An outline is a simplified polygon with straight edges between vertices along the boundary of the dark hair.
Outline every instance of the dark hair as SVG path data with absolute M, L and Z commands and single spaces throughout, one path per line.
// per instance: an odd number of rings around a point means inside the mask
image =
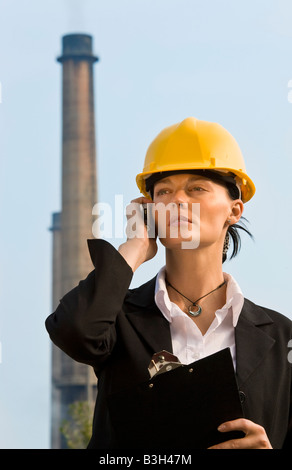
M 246 233 L 253 239 L 255 239 L 251 233 L 247 228 L 245 222 L 249 222 L 245 217 L 241 217 L 240 222 L 229 226 L 227 232 L 231 236 L 233 246 L 233 250 L 231 254 L 230 259 L 234 258 L 239 252 L 241 247 L 241 238 L 238 230 L 242 230 Z M 234 189 L 234 185 L 227 183 L 226 185 L 228 192 L 229 196 L 234 200 L 238 198 L 238 193 Z M 222 264 L 227 260 L 227 254 L 222 254 Z
M 244 231 L 246 233 L 252 238 L 250 239 L 254 239 L 254 238 L 251 232 L 247 229 L 245 224 L 242 220 L 248 222 L 246 218 L 242 217 L 241 217 L 240 221 L 242 222 L 241 223 L 237 223 L 230 226 L 229 227 L 227 231 L 232 239 L 233 249 L 230 259 L 234 258 L 239 252 L 241 247 L 241 239 L 240 235 L 238 231 L 239 229 Z M 222 263 L 226 262 L 227 256 L 228 255 L 224 254 L 223 253 L 222 259 Z

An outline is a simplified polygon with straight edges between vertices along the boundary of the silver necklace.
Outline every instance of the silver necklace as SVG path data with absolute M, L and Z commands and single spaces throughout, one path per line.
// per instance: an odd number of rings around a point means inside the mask
M 226 280 L 217 287 L 208 293 L 199 298 L 195 301 L 194 302 L 188 298 L 169 283 L 169 282 L 166 278 L 166 284 L 169 286 L 186 299 L 192 304 L 187 307 L 188 311 L 188 314 L 192 316 L 192 317 L 196 317 L 200 315 L 202 312 L 202 308 L 201 306 L 197 304 L 198 301 L 204 298 L 219 289 L 224 285 L 226 284 Z M 194 312 L 193 308 L 195 307 L 197 308 Z

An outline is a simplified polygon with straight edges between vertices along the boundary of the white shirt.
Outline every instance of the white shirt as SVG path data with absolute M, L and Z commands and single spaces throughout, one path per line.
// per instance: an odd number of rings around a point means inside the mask
M 174 303 L 170 301 L 166 287 L 165 280 L 165 267 L 163 267 L 157 275 L 155 291 L 155 300 L 156 304 L 164 316 L 169 321 L 172 341 L 173 353 L 183 364 L 188 364 L 212 354 L 227 347 L 230 348 L 234 366 L 236 369 L 235 344 L 235 334 L 234 329 L 237 324 L 238 320 L 244 301 L 244 297 L 238 284 L 230 274 L 223 273 L 224 279 L 227 283 L 226 296 L 226 304 L 220 309 L 215 312 L 215 318 L 204 336 L 193 320 Z

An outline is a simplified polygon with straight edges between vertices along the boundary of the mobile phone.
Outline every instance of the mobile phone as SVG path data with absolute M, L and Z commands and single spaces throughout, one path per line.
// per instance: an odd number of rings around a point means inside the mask
M 157 234 L 155 226 L 155 221 L 153 215 L 151 211 L 148 212 L 148 204 L 142 204 L 143 209 L 144 223 L 147 228 L 148 236 L 150 238 L 156 238 Z
M 147 204 L 142 204 L 144 217 L 144 222 L 147 227 Z

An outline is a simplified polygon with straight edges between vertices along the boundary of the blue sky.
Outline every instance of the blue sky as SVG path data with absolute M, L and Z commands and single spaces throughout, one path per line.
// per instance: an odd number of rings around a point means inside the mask
M 95 66 L 95 89 L 98 183 L 99 200 L 113 205 L 115 194 L 123 195 L 125 203 L 139 195 L 135 183 L 135 175 L 141 171 L 147 145 L 161 129 L 190 116 L 219 122 L 231 132 L 240 144 L 249 174 L 255 182 L 257 190 L 255 197 L 246 205 L 245 210 L 255 242 L 244 236 L 241 254 L 223 268 L 235 276 L 246 296 L 255 302 L 277 310 L 292 318 L 290 298 L 292 248 L 291 237 L 292 104 L 288 99 L 288 83 L 292 78 L 292 5 L 290 1 L 268 0 L 224 1 L 208 0 L 66 0 L 0 0 L 0 79 L 2 91 L 0 107 L 0 337 L 2 348 L 2 361 L 0 365 L 0 448 L 50 448 L 50 343 L 44 327 L 45 319 L 51 311 L 51 213 L 60 210 L 61 142 L 61 66 L 55 60 L 61 52 L 61 39 L 64 34 L 78 32 L 91 34 L 94 39 L 94 51 L 101 59 Z M 164 261 L 161 248 L 155 259 L 141 267 L 134 276 L 133 287 L 154 275 Z M 109 240 L 117 247 L 123 240 Z

